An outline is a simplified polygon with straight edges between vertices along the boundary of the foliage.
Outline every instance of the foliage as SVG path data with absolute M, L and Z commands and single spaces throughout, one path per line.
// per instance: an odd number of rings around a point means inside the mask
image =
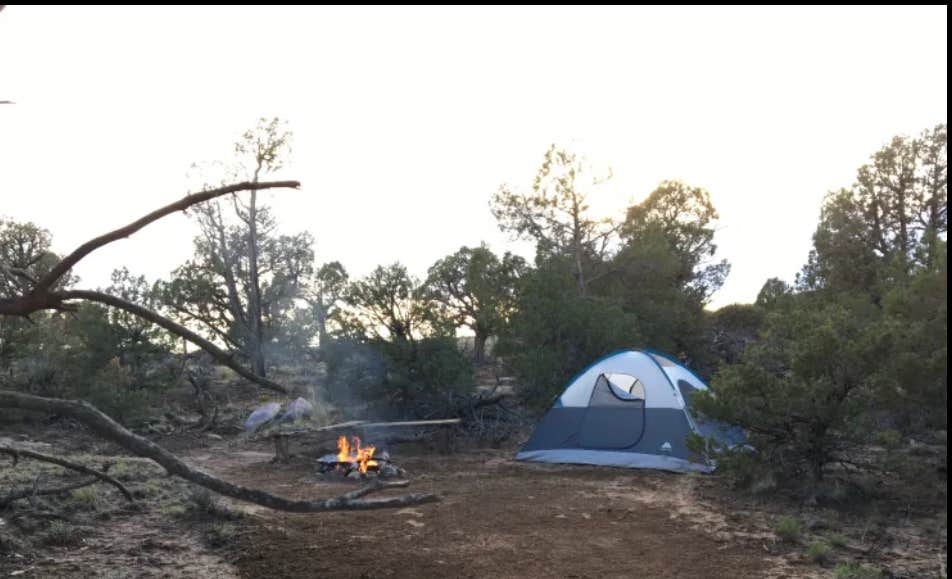
M 396 263 L 387 266 L 379 266 L 366 276 L 352 282 L 347 289 L 344 300 L 351 308 L 346 322 L 358 336 L 368 339 L 404 341 L 424 336 L 439 335 L 450 335 L 454 329 L 452 323 L 438 317 L 427 307 L 422 295 L 420 282 L 410 274 L 402 264 Z
M 538 170 L 530 192 L 518 192 L 503 184 L 491 200 L 491 209 L 502 231 L 536 242 L 537 259 L 542 261 L 554 258 L 570 257 L 570 268 L 580 297 L 587 294 L 589 284 L 615 238 L 617 226 L 611 219 L 594 217 L 588 201 L 592 189 L 612 175 L 602 178 L 592 176 L 587 162 L 576 154 L 553 144 L 545 153 L 543 162 Z
M 310 307 L 309 315 L 317 327 L 316 332 L 319 338 L 319 343 L 322 348 L 328 344 L 331 338 L 331 333 L 328 328 L 329 324 L 339 325 L 342 305 L 349 281 L 349 275 L 345 267 L 338 260 L 324 264 L 318 267 L 305 286 L 301 297 L 307 302 Z
M 831 192 L 825 201 L 814 239 L 814 248 L 799 278 L 800 285 L 804 288 L 863 292 L 877 300 L 894 285 L 902 282 L 915 268 L 934 268 L 943 257 L 938 246 L 947 233 L 947 128 L 942 124 L 914 138 L 897 136 L 873 155 L 857 172 L 856 182 L 849 188 Z
M 472 362 L 458 347 L 455 339 L 446 337 L 388 341 L 379 338 L 364 342 L 334 341 L 322 351 L 327 365 L 326 391 L 330 401 L 342 406 L 353 406 L 357 403 L 370 404 L 380 416 L 421 416 L 440 415 L 455 410 L 457 405 L 471 395 L 474 388 Z
M 78 545 L 83 542 L 83 535 L 81 530 L 62 521 L 54 520 L 49 525 L 47 529 L 40 535 L 39 540 L 42 544 L 61 547 L 69 547 Z
M 715 350 L 725 363 L 712 381 L 712 391 L 696 396 L 696 411 L 746 427 L 755 452 L 729 452 L 718 458 L 739 479 L 752 483 L 767 479 L 813 485 L 824 478 L 826 466 L 835 461 L 853 461 L 851 452 L 857 445 L 877 442 L 892 447 L 903 433 L 947 428 L 947 206 L 945 125 L 941 125 L 915 138 L 897 137 L 872 156 L 850 188 L 832 192 L 825 201 L 810 256 L 793 287 L 775 278 L 767 281 L 753 306 L 733 311 L 711 316 L 718 336 L 740 335 L 743 347 L 715 345 Z M 917 477 L 916 469 L 901 469 L 900 476 Z M 730 318 L 743 329 L 732 329 L 724 321 Z M 695 444 L 696 448 L 710 452 L 710 445 Z
M 801 523 L 796 517 L 785 515 L 778 520 L 775 530 L 777 536 L 786 542 L 793 543 L 799 542 L 802 534 Z
M 513 313 L 516 299 L 516 283 L 527 267 L 523 259 L 507 252 L 500 260 L 485 244 L 475 248 L 463 247 L 456 252 L 439 260 L 430 267 L 422 292 L 427 304 L 440 318 L 448 320 L 457 327 L 466 327 L 475 333 L 474 357 L 476 362 L 483 362 L 485 345 L 488 338 L 499 334 Z
M 693 407 L 697 412 L 745 428 L 759 460 L 779 471 L 782 479 L 797 480 L 805 475 L 815 481 L 823 479 L 825 465 L 836 459 L 839 453 L 866 435 L 868 426 L 864 420 L 872 395 L 870 372 L 888 352 L 887 343 L 878 324 L 875 307 L 859 299 L 823 303 L 804 298 L 792 310 L 768 314 L 764 335 L 759 342 L 747 346 L 740 363 L 722 368 L 712 381 L 712 391 L 696 393 Z
M 618 349 L 634 345 L 638 341 L 637 326 L 633 317 L 608 300 L 580 297 L 577 292 L 574 279 L 564 260 L 551 260 L 524 277 L 520 282 L 519 300 L 509 328 L 501 337 L 496 349 L 508 362 L 518 375 L 522 396 L 532 405 L 543 406 L 551 402 L 569 378 L 596 359 Z
M 37 313 L 28 320 L 5 317 L 0 320 L 0 369 L 6 377 L 6 386 L 35 394 L 84 399 L 98 405 L 118 420 L 128 423 L 144 418 L 152 411 L 150 404 L 169 381 L 169 369 L 163 360 L 168 352 L 169 339 L 161 329 L 134 316 L 96 304 L 85 303 L 73 314 Z M 0 272 L 0 290 L 11 296 L 24 289 L 22 271 L 30 278 L 40 278 L 58 258 L 49 251 L 50 234 L 32 224 L 0 220 L 0 265 L 16 269 L 20 273 Z M 156 299 L 146 280 L 123 268 L 113 272 L 111 285 L 103 291 L 152 309 L 156 308 Z M 72 284 L 76 278 L 68 277 L 64 284 Z
M 664 181 L 642 202 L 629 208 L 621 232 L 626 245 L 632 247 L 654 242 L 659 237 L 664 240 L 679 265 L 674 280 L 678 288 L 702 303 L 722 286 L 730 270 L 726 259 L 716 263 L 710 263 L 716 252 L 717 247 L 713 241 L 715 232 L 714 225 L 719 216 L 707 191 L 698 187 L 693 187 L 679 181 Z
M 407 414 L 422 416 L 438 416 L 447 411 L 451 411 L 471 393 L 474 387 L 472 363 L 459 348 L 455 339 L 446 336 L 410 341 L 397 341 L 381 344 L 388 361 L 386 378 L 381 388 L 389 404 Z
M 829 563 L 832 557 L 833 551 L 832 547 L 826 542 L 821 540 L 817 540 L 811 542 L 808 546 L 807 551 L 807 555 L 810 560 L 815 563 L 821 565 Z
M 699 294 L 684 287 L 683 263 L 659 228 L 643 233 L 636 244 L 626 244 L 610 262 L 611 272 L 596 283 L 594 291 L 598 296 L 622 309 L 636 325 L 643 346 L 672 353 L 693 366 L 702 365 L 708 351 L 703 304 Z

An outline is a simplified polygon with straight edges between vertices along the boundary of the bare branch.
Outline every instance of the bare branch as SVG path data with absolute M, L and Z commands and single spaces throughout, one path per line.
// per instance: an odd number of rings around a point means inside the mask
M 9 274 L 17 276 L 35 285 L 39 283 L 26 269 L 6 265 L 0 264 L 0 269 L 8 272 Z
M 24 449 L 20 449 L 4 446 L 0 446 L 0 453 L 8 454 L 13 457 L 15 462 L 20 457 L 26 457 L 45 462 L 58 465 L 76 471 L 91 475 L 116 487 L 125 497 L 128 501 L 133 502 L 134 500 L 131 494 L 125 486 L 114 478 L 103 472 L 57 457 L 43 454 Z
M 34 291 L 43 291 L 51 289 L 59 279 L 83 258 L 93 251 L 112 242 L 129 236 L 155 221 L 172 213 L 184 210 L 192 206 L 224 195 L 241 191 L 275 188 L 300 188 L 300 183 L 296 181 L 279 181 L 255 183 L 244 182 L 188 195 L 177 201 L 150 213 L 130 224 L 86 242 L 60 261 L 40 281 Z

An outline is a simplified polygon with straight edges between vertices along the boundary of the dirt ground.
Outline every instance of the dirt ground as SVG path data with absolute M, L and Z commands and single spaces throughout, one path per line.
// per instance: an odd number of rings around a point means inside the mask
M 500 449 L 470 448 L 442 454 L 419 442 L 390 446 L 395 463 L 406 469 L 411 491 L 436 493 L 440 502 L 396 510 L 292 515 L 223 499 L 222 515 L 195 509 L 194 488 L 145 459 L 113 456 L 117 449 L 71 433 L 51 433 L 6 442 L 50 453 L 65 439 L 84 451 L 86 463 L 117 460 L 111 471 L 132 488 L 139 501 L 129 506 L 109 486 L 93 485 L 88 493 L 46 505 L 73 520 L 66 536 L 53 535 L 51 524 L 36 521 L 37 534 L 56 541 L 31 541 L 39 548 L 19 547 L 13 517 L 31 508 L 21 503 L 19 511 L 0 511 L 0 577 L 138 577 L 267 578 L 588 577 L 831 577 L 836 561 L 853 561 L 885 570 L 881 577 L 945 577 L 947 570 L 945 508 L 924 515 L 893 508 L 887 516 L 875 517 L 867 513 L 840 513 L 768 498 L 753 501 L 729 490 L 717 477 L 609 468 L 512 462 L 515 446 Z M 353 490 L 357 483 L 317 481 L 313 459 L 298 455 L 290 464 L 272 464 L 273 450 L 267 443 L 192 434 L 160 441 L 195 465 L 231 481 L 291 497 L 316 499 Z M 62 476 L 51 470 L 0 470 L 0 487 L 28 484 L 41 475 L 43 485 Z M 790 514 L 804 522 L 803 537 L 795 543 L 779 541 L 776 530 L 779 517 Z M 833 559 L 823 565 L 810 560 L 806 551 L 815 539 L 831 540 L 841 534 Z M 31 468 L 58 469 L 34 463 Z
M 242 577 L 341 577 L 352 578 L 417 577 L 743 577 L 784 576 L 782 561 L 765 551 L 765 535 L 728 532 L 728 519 L 711 505 L 698 504 L 693 490 L 697 477 L 621 469 L 527 464 L 511 462 L 509 450 L 464 451 L 450 455 L 431 455 L 421 448 L 397 448 L 394 459 L 408 471 L 412 490 L 439 493 L 441 502 L 397 510 L 297 515 L 252 508 L 248 526 L 242 535 L 235 567 Z M 259 451 L 224 454 L 213 452 L 194 453 L 191 460 L 235 481 L 295 497 L 331 496 L 354 488 L 350 483 L 315 482 L 308 461 L 275 468 L 266 447 Z

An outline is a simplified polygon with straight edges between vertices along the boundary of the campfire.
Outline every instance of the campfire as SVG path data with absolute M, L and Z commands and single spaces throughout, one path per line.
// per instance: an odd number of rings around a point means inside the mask
M 337 476 L 341 478 L 364 479 L 379 477 L 384 478 L 404 475 L 405 471 L 391 463 L 389 453 L 385 450 L 378 454 L 375 445 L 362 446 L 361 439 L 355 436 L 348 440 L 347 436 L 339 436 L 337 445 L 339 453 L 326 455 L 318 459 L 318 478 L 327 478 Z

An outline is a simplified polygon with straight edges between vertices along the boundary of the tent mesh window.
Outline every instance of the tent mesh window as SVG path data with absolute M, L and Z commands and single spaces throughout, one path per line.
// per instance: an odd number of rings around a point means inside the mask
M 632 376 L 623 374 L 601 374 L 597 379 L 580 428 L 579 442 L 583 448 L 598 449 L 622 449 L 632 447 L 640 441 L 645 431 L 645 389 L 641 381 Z
M 622 400 L 643 401 L 645 398 L 645 388 L 640 380 L 630 375 L 617 373 L 607 373 L 599 376 L 596 383 L 596 390 L 606 387 L 618 398 Z

